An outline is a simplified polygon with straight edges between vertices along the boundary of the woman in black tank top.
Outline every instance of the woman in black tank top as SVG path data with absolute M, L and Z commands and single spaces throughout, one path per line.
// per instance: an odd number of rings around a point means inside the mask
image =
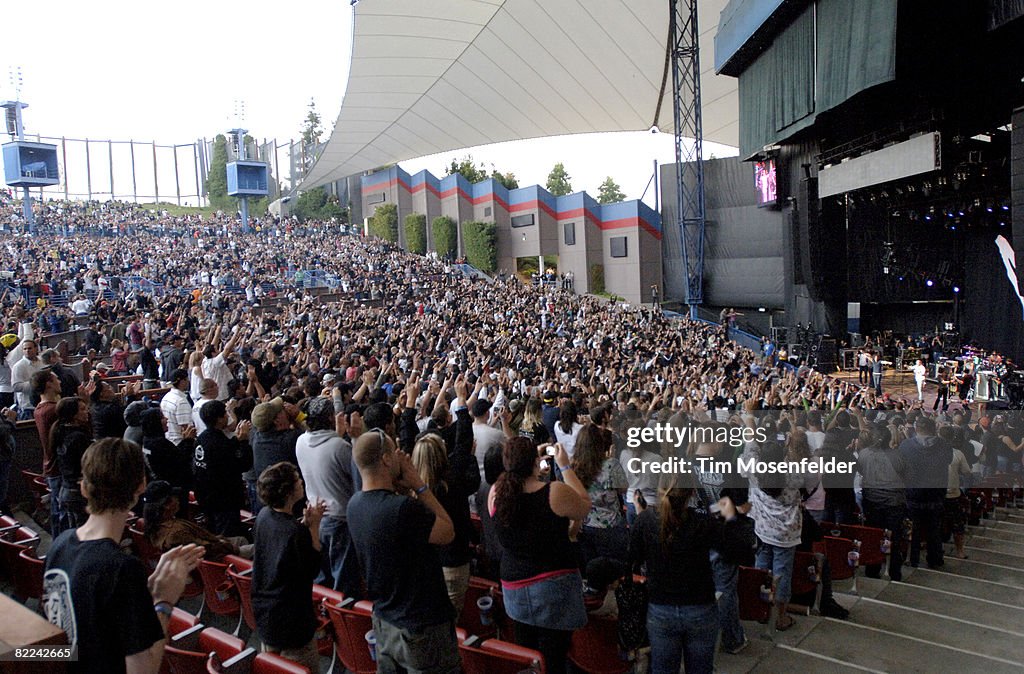
M 561 446 L 557 444 L 554 459 L 562 471 L 564 482 L 543 483 L 539 478 L 540 458 L 546 448 L 535 450 L 531 440 L 521 437 L 510 439 L 502 454 L 505 471 L 491 489 L 487 506 L 494 519 L 499 540 L 502 546 L 501 577 L 506 612 L 515 622 L 516 641 L 521 645 L 539 650 L 545 657 L 548 673 L 557 674 L 566 671 L 566 656 L 571 640 L 572 631 L 586 625 L 586 613 L 583 605 L 582 582 L 569 536 L 570 521 L 583 519 L 590 510 L 590 500 L 585 489 L 569 465 L 569 458 Z

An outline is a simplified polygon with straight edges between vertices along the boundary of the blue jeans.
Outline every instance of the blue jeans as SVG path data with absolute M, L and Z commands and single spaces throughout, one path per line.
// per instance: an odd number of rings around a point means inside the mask
M 788 603 L 791 597 L 792 579 L 795 558 L 796 546 L 786 548 L 763 543 L 758 548 L 756 559 L 756 568 L 771 571 L 777 580 L 775 599 L 777 604 Z
M 324 517 L 321 522 L 319 532 L 322 555 L 321 571 L 316 581 L 318 584 L 325 585 L 341 592 L 347 597 L 358 599 L 362 596 L 360 565 L 347 526 L 347 521 L 337 517 Z
M 717 604 L 719 621 L 722 632 L 722 644 L 725 649 L 735 648 L 745 642 L 745 634 L 739 619 L 738 592 L 738 566 L 724 561 L 718 551 L 712 549 L 710 556 L 716 591 L 720 594 Z
M 50 490 L 50 504 L 51 508 L 50 517 L 50 526 L 52 538 L 56 538 L 64 529 L 62 521 L 64 517 L 59 498 L 62 482 L 61 477 L 46 477 L 47 484 Z
M 648 606 L 647 625 L 651 648 L 650 674 L 678 674 L 681 664 L 685 664 L 686 674 L 710 674 L 713 670 L 714 652 L 718 631 L 718 612 L 715 604 L 699 605 L 663 605 L 652 603 Z

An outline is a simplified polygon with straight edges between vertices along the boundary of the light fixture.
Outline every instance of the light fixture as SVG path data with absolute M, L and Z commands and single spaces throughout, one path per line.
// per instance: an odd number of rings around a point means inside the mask
M 930 279 L 926 280 L 926 285 L 927 287 L 931 287 L 934 285 L 934 281 Z
M 961 291 L 960 290 L 959 286 L 954 285 L 953 287 L 953 291 L 956 295 L 957 294 Z

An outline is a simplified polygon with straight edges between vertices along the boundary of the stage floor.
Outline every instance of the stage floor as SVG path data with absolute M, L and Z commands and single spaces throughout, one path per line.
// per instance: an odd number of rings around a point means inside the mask
M 888 394 L 891 398 L 898 399 L 911 403 L 917 400 L 917 392 L 913 374 L 908 371 L 900 372 L 894 369 L 889 368 L 884 371 L 882 381 L 882 388 L 883 394 Z M 926 381 L 923 391 L 924 397 L 924 406 L 930 410 L 934 404 L 937 396 L 937 384 Z M 859 371 L 849 371 L 835 372 L 831 375 L 839 380 L 858 384 Z M 966 403 L 960 400 L 955 391 L 951 391 L 949 398 L 949 409 L 955 409 L 966 406 Z M 982 403 L 975 403 L 972 408 L 977 412 L 982 407 Z

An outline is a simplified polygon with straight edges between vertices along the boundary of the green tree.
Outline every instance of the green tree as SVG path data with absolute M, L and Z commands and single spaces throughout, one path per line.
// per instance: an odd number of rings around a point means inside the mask
M 310 220 L 318 219 L 321 211 L 327 202 L 327 192 L 321 187 L 301 192 L 292 210 L 292 214 L 296 216 L 300 221 L 304 222 Z
M 369 234 L 394 243 L 398 243 L 398 221 L 397 206 L 391 202 L 377 206 L 369 225 Z
M 490 273 L 494 272 L 497 266 L 496 244 L 497 240 L 496 227 L 493 222 L 472 221 L 463 224 L 463 232 L 466 258 L 469 264 L 485 272 Z
M 411 213 L 405 217 L 405 231 L 406 249 L 410 252 L 418 254 L 425 254 L 427 246 L 426 233 L 426 215 L 415 213 Z
M 571 179 L 562 162 L 557 162 L 547 177 L 546 189 L 554 196 L 563 196 L 572 193 Z
M 319 144 L 323 133 L 321 117 L 317 111 L 315 101 L 311 98 L 308 108 L 307 115 L 303 123 L 301 134 L 303 144 L 309 146 L 314 146 Z
M 621 190 L 619 185 L 609 176 L 599 185 L 597 202 L 603 204 L 616 203 L 624 201 L 626 196 Z
M 456 224 L 454 220 L 447 216 L 439 216 L 432 221 L 432 229 L 434 249 L 441 257 L 455 253 L 457 247 L 456 230 Z
M 605 293 L 605 285 L 604 268 L 603 264 L 592 264 L 589 269 L 589 291 L 591 294 L 602 295 Z
M 228 150 L 226 137 L 222 134 L 218 134 L 214 139 L 213 150 L 208 174 L 205 185 L 206 192 L 211 206 L 227 211 L 235 208 L 235 200 L 227 196 L 227 183 L 226 166 L 228 162 Z
M 453 159 L 448 169 L 447 175 L 460 174 L 464 177 L 471 183 L 476 183 L 485 180 L 488 176 L 486 171 L 482 165 L 478 166 L 475 164 L 471 155 L 467 155 L 459 161 Z
M 519 188 L 518 180 L 517 179 L 513 172 L 502 173 L 496 170 L 493 170 L 491 176 L 494 180 L 505 187 L 505 188 L 510 190 Z

